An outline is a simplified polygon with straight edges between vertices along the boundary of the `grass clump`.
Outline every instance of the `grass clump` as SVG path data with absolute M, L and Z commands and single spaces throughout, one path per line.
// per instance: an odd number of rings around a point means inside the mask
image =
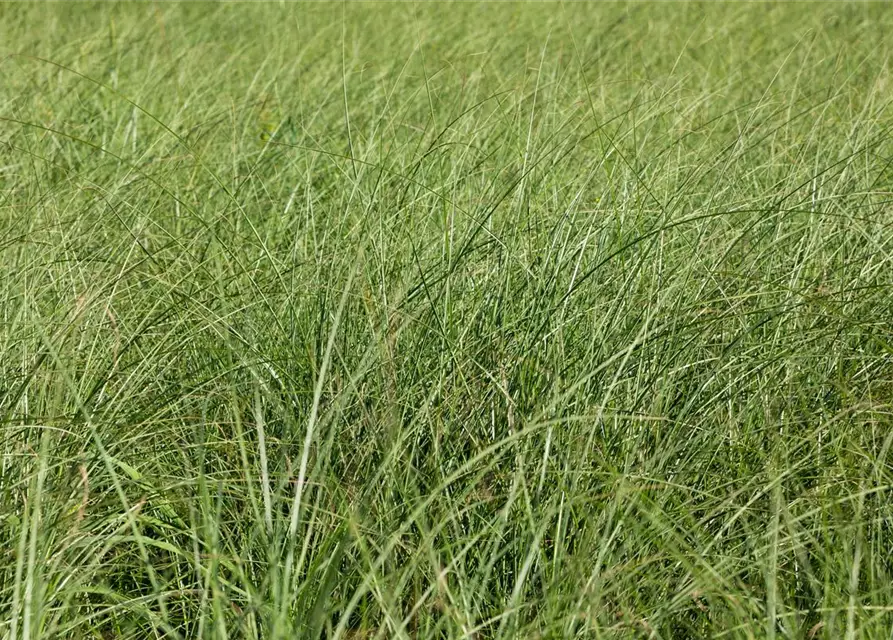
M 893 251 L 890 12 L 882 4 L 359 4 L 73 4 L 0 5 L 0 428 L 0 638 L 882 638 L 892 626 Z

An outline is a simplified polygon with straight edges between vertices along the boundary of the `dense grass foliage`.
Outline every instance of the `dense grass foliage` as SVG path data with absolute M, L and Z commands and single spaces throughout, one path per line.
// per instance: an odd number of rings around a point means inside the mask
M 893 622 L 893 95 L 893 13 L 885 4 L 159 4 L 3 4 L 0 14 L 0 638 L 29 638 L 889 638 Z

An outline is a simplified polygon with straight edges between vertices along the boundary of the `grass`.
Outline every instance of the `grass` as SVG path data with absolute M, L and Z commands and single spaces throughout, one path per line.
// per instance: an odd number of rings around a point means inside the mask
M 884 4 L 166 4 L 2 3 L 0 18 L 0 638 L 829 638 L 889 638 L 893 620 L 893 136 L 890 11 Z

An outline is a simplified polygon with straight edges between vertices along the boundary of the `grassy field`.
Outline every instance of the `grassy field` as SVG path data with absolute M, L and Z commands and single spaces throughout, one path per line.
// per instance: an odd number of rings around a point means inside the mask
M 170 4 L 2 3 L 0 12 L 0 638 L 253 638 L 665 638 L 891 638 L 893 608 L 893 10 L 885 4 Z

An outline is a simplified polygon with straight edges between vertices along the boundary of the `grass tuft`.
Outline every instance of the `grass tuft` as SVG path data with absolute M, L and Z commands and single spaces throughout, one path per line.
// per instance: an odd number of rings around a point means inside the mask
M 0 18 L 0 638 L 331 638 L 888 638 L 893 624 L 893 208 L 890 12 L 883 4 L 582 4 L 2 3 Z

